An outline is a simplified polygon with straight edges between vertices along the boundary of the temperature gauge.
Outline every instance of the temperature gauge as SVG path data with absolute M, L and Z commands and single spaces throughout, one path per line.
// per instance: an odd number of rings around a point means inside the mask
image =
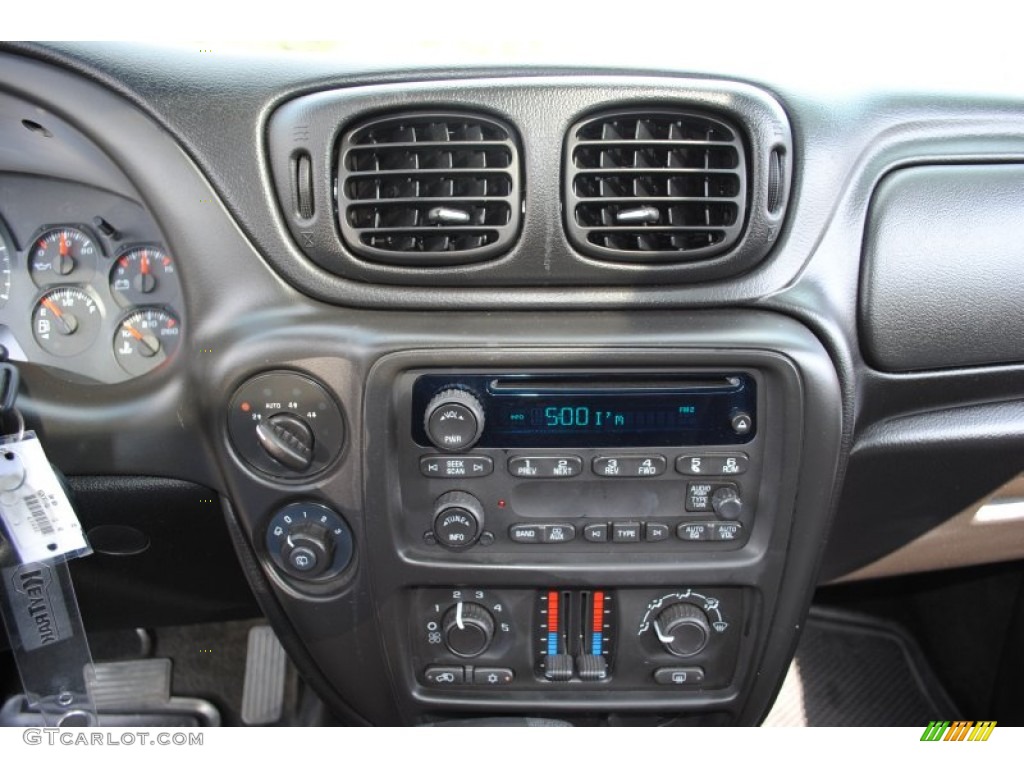
M 45 231 L 34 241 L 29 257 L 29 266 L 33 280 L 38 286 L 43 287 L 73 279 L 78 283 L 82 280 L 81 275 L 90 273 L 94 270 L 99 247 L 93 239 L 82 230 L 71 227 L 60 227 Z
M 114 338 L 114 353 L 118 362 L 125 371 L 132 375 L 141 375 L 154 369 L 170 357 L 178 347 L 181 336 L 181 329 L 177 318 L 165 310 L 152 308 L 138 310 L 128 315 L 120 324 Z
M 45 294 L 37 304 L 33 313 L 32 323 L 34 338 L 44 350 L 56 356 L 70 356 L 82 353 L 93 343 L 99 332 L 102 320 L 99 306 L 96 301 L 80 288 L 69 287 L 57 289 Z
M 109 279 L 112 294 L 121 306 L 128 307 L 139 304 L 170 304 L 177 297 L 177 282 L 174 262 L 168 254 L 159 248 L 152 246 L 142 246 L 132 248 L 117 257 Z

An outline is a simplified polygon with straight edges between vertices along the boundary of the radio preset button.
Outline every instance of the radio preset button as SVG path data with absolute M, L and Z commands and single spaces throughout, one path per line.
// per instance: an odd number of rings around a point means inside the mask
M 425 477 L 446 478 L 470 478 L 487 476 L 493 472 L 493 462 L 491 458 L 486 456 L 425 456 L 420 458 L 420 471 Z
M 684 455 L 679 457 L 676 462 L 676 470 L 679 474 L 694 476 L 700 475 L 717 476 L 742 475 L 748 470 L 749 464 L 748 455 L 741 453 L 724 454 Z
M 603 543 L 608 541 L 608 523 L 595 523 L 585 526 L 584 531 L 584 538 L 590 542 Z
M 651 455 L 647 456 L 611 456 L 594 458 L 592 465 L 593 474 L 604 477 L 626 477 L 630 478 L 643 477 L 652 477 L 664 474 L 666 467 L 666 460 L 664 456 L 658 455 Z
M 515 477 L 531 479 L 553 479 L 574 477 L 581 474 L 583 466 L 581 458 L 577 456 L 563 456 L 529 457 L 516 456 L 509 459 L 508 464 L 508 472 Z
M 645 528 L 645 540 L 648 542 L 659 542 L 669 539 L 669 525 L 661 523 L 646 523 Z

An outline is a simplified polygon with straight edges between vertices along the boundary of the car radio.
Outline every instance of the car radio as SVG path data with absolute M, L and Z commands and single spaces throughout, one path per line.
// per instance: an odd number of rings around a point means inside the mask
M 436 547 L 436 553 L 519 552 L 534 546 L 556 546 L 569 551 L 622 552 L 621 546 L 657 551 L 742 547 L 753 524 L 760 473 L 763 436 L 759 431 L 759 373 L 754 370 L 663 370 L 519 371 L 406 371 L 398 377 L 398 391 L 405 404 L 398 410 L 409 420 L 401 426 L 398 442 L 404 524 L 411 543 Z

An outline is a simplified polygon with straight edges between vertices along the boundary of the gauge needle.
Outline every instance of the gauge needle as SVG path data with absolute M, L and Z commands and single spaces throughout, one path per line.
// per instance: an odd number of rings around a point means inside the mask
M 156 281 L 154 277 L 151 273 L 148 251 L 143 250 L 141 254 L 140 267 L 140 274 L 138 280 L 138 288 L 144 293 L 150 293 L 155 287 Z
M 69 254 L 69 244 L 65 232 L 59 233 L 59 255 L 56 261 L 55 267 L 58 274 L 65 275 L 69 274 L 74 267 L 74 263 Z
M 151 336 L 146 336 L 130 325 L 126 325 L 125 328 L 139 343 L 139 353 L 146 357 L 150 357 L 154 355 L 158 352 L 160 347 L 159 340 Z
M 78 324 L 77 319 L 72 315 L 63 313 L 51 299 L 47 298 L 42 300 L 43 306 L 51 312 L 58 321 L 59 328 L 64 335 L 69 335 L 73 333 L 77 330 Z

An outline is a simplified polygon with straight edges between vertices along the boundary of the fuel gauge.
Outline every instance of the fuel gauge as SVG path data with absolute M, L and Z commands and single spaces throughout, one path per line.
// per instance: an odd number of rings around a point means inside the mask
M 121 322 L 115 335 L 113 350 L 117 361 L 126 372 L 135 376 L 144 374 L 156 368 L 172 355 L 180 343 L 181 331 L 179 321 L 168 311 L 155 308 L 144 308 L 131 313 Z
M 82 353 L 89 348 L 98 335 L 102 321 L 98 303 L 84 290 L 74 287 L 55 289 L 44 295 L 37 304 L 33 313 L 32 326 L 36 341 L 45 351 L 57 356 L 70 356 Z
M 152 246 L 139 246 L 126 251 L 117 257 L 110 275 L 110 286 L 112 294 L 121 306 L 126 307 L 141 304 L 170 304 L 177 296 L 177 282 L 174 263 L 171 257 L 162 249 Z

